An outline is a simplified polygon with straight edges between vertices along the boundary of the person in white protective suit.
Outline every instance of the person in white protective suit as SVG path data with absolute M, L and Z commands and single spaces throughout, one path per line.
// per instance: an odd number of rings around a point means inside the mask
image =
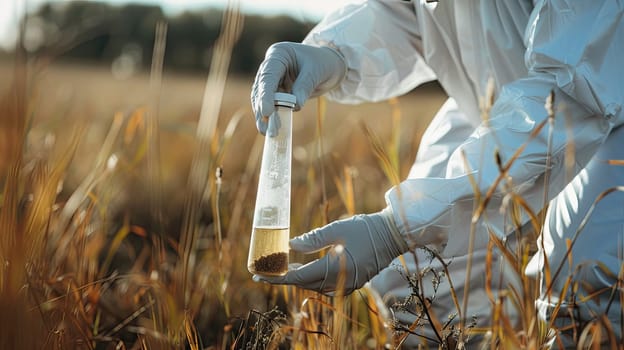
M 506 193 L 513 191 L 522 197 L 536 213 L 548 204 L 545 226 L 537 242 L 538 249 L 526 271 L 542 279 L 543 297 L 536 302 L 544 317 L 549 317 L 569 275 L 582 282 L 578 295 L 599 291 L 587 301 L 566 292 L 559 316 L 572 310 L 578 323 L 606 315 L 615 334 L 622 339 L 622 290 L 613 288 L 622 277 L 624 250 L 624 194 L 616 191 L 603 198 L 589 215 L 591 205 L 603 191 L 624 184 L 624 167 L 608 164 L 609 159 L 624 159 L 624 13 L 622 1 L 528 0 L 500 1 L 472 0 L 408 1 L 380 0 L 348 4 L 325 17 L 301 43 L 278 42 L 269 48 L 257 74 L 251 96 L 258 131 L 265 133 L 275 91 L 290 91 L 296 96 L 299 109 L 311 97 L 322 95 L 341 103 L 379 101 L 404 94 L 421 84 L 437 79 L 449 97 L 424 133 L 415 162 L 407 179 L 384 194 L 388 206 L 379 212 L 337 221 L 290 240 L 294 251 L 311 252 L 340 243 L 346 263 L 346 289 L 348 293 L 369 282 L 390 306 L 412 293 L 395 259 L 402 254 L 412 273 L 416 268 L 415 255 L 421 268 L 428 263 L 419 247 L 428 247 L 447 260 L 451 280 L 460 303 L 469 292 L 464 318 L 476 317 L 477 325 L 487 325 L 491 318 L 491 303 L 485 293 L 486 251 L 490 233 L 512 243 L 517 232 L 508 215 L 500 214 Z M 292 269 L 285 277 L 259 278 L 272 283 L 291 284 L 325 293 L 334 292 L 341 264 L 338 254 L 328 254 L 321 259 Z M 505 165 L 520 148 L 521 152 L 494 193 L 483 215 L 474 225 L 474 240 L 470 251 L 471 222 L 475 203 L 474 181 L 483 196 L 501 173 L 494 153 Z M 447 283 L 442 282 L 436 293 L 432 308 L 441 320 L 456 312 Z M 493 288 L 505 288 L 516 281 L 500 258 L 495 258 Z M 494 98 L 487 121 L 482 118 L 479 101 L 486 93 L 488 81 L 493 82 Z M 544 105 L 552 90 L 554 94 L 555 123 L 538 128 L 549 117 Z M 562 265 L 561 272 L 549 286 L 542 274 L 546 260 L 552 273 Z M 413 345 L 436 337 L 425 330 L 409 339 Z M 574 238 L 579 231 L 569 257 L 565 240 Z M 396 317 L 409 324 L 410 314 L 397 311 Z M 466 267 L 470 255 L 473 263 L 469 277 Z

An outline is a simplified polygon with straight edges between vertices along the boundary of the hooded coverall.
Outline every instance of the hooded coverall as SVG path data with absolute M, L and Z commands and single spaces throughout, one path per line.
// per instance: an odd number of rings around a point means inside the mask
M 417 157 L 407 179 L 386 193 L 386 201 L 391 208 L 400 233 L 412 248 L 425 246 L 437 250 L 447 261 L 451 281 L 461 304 L 469 282 L 467 317 L 475 316 L 479 326 L 491 321 L 491 303 L 485 291 L 486 253 L 490 234 L 511 244 L 519 238 L 509 216 L 500 212 L 511 192 L 520 195 L 535 213 L 548 206 L 545 224 L 527 272 L 541 279 L 543 296 L 536 302 L 544 317 L 549 318 L 568 277 L 583 282 L 576 296 L 566 291 L 559 317 L 573 310 L 577 323 L 606 313 L 615 333 L 621 338 L 623 325 L 620 294 L 610 295 L 622 274 L 624 250 L 624 193 L 615 191 L 600 200 L 589 216 L 590 208 L 603 190 L 624 185 L 624 167 L 608 164 L 607 159 L 624 159 L 624 114 L 621 109 L 624 99 L 624 4 L 620 1 L 590 1 L 558 0 L 540 1 L 442 0 L 438 2 L 385 0 L 348 4 L 325 17 L 306 37 L 304 44 L 334 47 L 345 59 L 348 71 L 342 83 L 326 95 L 332 100 L 344 103 L 378 101 L 405 94 L 419 85 L 437 79 L 449 97 L 423 135 Z M 412 293 L 407 282 L 392 264 L 370 282 L 390 307 Z M 495 152 L 503 165 L 513 159 L 507 175 L 500 183 L 481 218 L 472 225 L 476 191 L 484 195 L 500 174 Z M 444 280 L 435 293 L 433 308 L 442 322 L 457 310 Z M 492 288 L 505 288 L 518 282 L 502 258 L 495 257 Z M 545 104 L 551 90 L 555 97 L 555 122 L 535 132 L 548 117 Z M 485 119 L 480 108 L 489 81 L 493 82 L 494 102 Z M 546 260 L 552 273 L 562 265 L 561 271 L 551 284 L 543 275 Z M 409 272 L 417 271 L 413 253 L 403 255 Z M 414 317 L 397 309 L 396 318 L 409 324 Z M 424 268 L 428 262 L 421 250 L 416 251 L 419 267 Z M 566 242 L 579 231 L 568 258 Z M 581 302 L 581 296 L 597 291 L 596 297 Z M 471 273 L 466 279 L 468 259 L 472 259 Z M 431 338 L 430 329 L 416 330 Z M 433 269 L 442 269 L 439 261 L 433 260 Z M 410 342 L 419 343 L 425 338 L 413 337 Z M 528 216 L 523 212 L 521 222 L 528 223 Z

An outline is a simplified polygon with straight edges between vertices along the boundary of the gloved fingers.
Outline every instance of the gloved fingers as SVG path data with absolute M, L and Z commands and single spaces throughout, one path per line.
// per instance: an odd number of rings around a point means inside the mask
M 265 134 L 268 122 L 268 117 L 275 111 L 274 102 L 274 96 L 278 89 L 280 83 L 286 71 L 286 65 L 279 59 L 269 57 L 261 64 L 252 87 L 252 107 L 254 111 L 256 122 L 256 126 L 261 133 Z
M 270 137 L 273 137 L 278 136 L 282 124 L 280 115 L 278 113 L 274 113 L 269 116 L 268 126 L 266 130 L 266 135 Z
M 259 280 L 275 284 L 297 285 L 309 289 L 315 289 L 314 287 L 318 282 L 326 278 L 328 262 L 325 258 L 318 259 L 303 265 L 298 266 L 293 269 L 289 265 L 289 270 L 285 276 L 263 276 L 257 275 Z M 307 286 L 313 286 L 311 288 Z
M 285 281 L 286 276 L 268 276 L 264 275 L 254 274 L 252 278 L 255 282 L 267 282 L 273 284 L 288 284 Z M 304 265 L 300 263 L 290 263 L 288 266 L 288 271 L 292 271 L 297 269 Z
M 292 87 L 292 92 L 296 97 L 296 105 L 295 109 L 298 110 L 302 108 L 307 100 L 311 95 L 315 89 L 317 84 L 313 74 L 309 74 L 311 73 L 303 70 L 296 79 Z
M 356 281 L 357 276 L 350 272 L 353 268 L 348 268 L 349 264 L 353 265 L 346 254 L 331 251 L 326 256 L 291 270 L 285 276 L 254 276 L 254 279 L 275 284 L 295 285 L 305 289 L 313 290 L 322 293 L 326 294 L 335 292 L 339 290 L 347 294 L 352 292 L 358 288 Z M 339 282 L 342 285 L 338 286 Z
M 305 253 L 312 253 L 320 250 L 328 246 L 340 244 L 347 245 L 352 244 L 357 242 L 346 242 L 351 237 L 361 237 L 360 233 L 366 232 L 366 227 L 359 215 L 354 217 L 332 222 L 320 228 L 315 229 L 307 233 L 291 239 L 290 244 L 291 249 Z
M 289 242 L 290 247 L 292 250 L 307 254 L 316 252 L 336 243 L 344 243 L 336 240 L 332 232 L 330 232 L 331 229 L 329 225 L 314 230 L 299 236 L 292 238 Z

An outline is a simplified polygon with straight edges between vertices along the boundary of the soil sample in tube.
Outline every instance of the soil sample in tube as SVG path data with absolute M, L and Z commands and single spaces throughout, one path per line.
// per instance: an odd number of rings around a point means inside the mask
M 252 233 L 252 237 L 248 265 L 248 270 L 254 274 L 269 276 L 280 276 L 285 274 L 288 270 L 288 261 L 289 263 L 288 253 L 289 229 L 271 228 L 255 228 Z

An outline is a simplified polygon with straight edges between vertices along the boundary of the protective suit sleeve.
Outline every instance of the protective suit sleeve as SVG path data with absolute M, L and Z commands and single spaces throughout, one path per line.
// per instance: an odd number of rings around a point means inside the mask
M 474 209 L 478 205 L 475 193 L 484 194 L 500 175 L 495 153 L 499 155 L 502 164 L 509 162 L 520 149 L 519 155 L 512 163 L 507 174 L 496 189 L 483 216 L 474 225 L 475 245 L 485 245 L 490 232 L 502 237 L 512 231 L 509 219 L 500 213 L 506 193 L 518 193 L 536 212 L 555 195 L 584 167 L 604 141 L 613 127 L 623 123 L 622 107 L 624 72 L 620 63 L 624 55 L 624 27 L 621 20 L 624 6 L 615 2 L 553 1 L 538 2 L 529 22 L 525 37 L 527 49 L 525 60 L 529 73 L 528 77 L 513 82 L 503 87 L 490 112 L 490 118 L 482 123 L 467 140 L 460 145 L 450 157 L 444 177 L 408 179 L 387 192 L 386 199 L 392 209 L 399 230 L 411 247 L 427 245 L 438 250 L 446 257 L 466 254 Z M 554 90 L 556 112 L 553 125 L 547 125 L 539 131 L 538 126 L 547 119 L 545 99 Z
M 350 4 L 328 15 L 308 34 L 303 43 L 311 45 L 332 47 L 342 54 L 347 64 L 347 73 L 341 84 L 326 94 L 329 99 L 342 103 L 373 102 L 404 94 L 422 83 L 434 80 L 435 76 L 422 57 L 422 44 L 413 3 L 394 0 L 377 0 Z

